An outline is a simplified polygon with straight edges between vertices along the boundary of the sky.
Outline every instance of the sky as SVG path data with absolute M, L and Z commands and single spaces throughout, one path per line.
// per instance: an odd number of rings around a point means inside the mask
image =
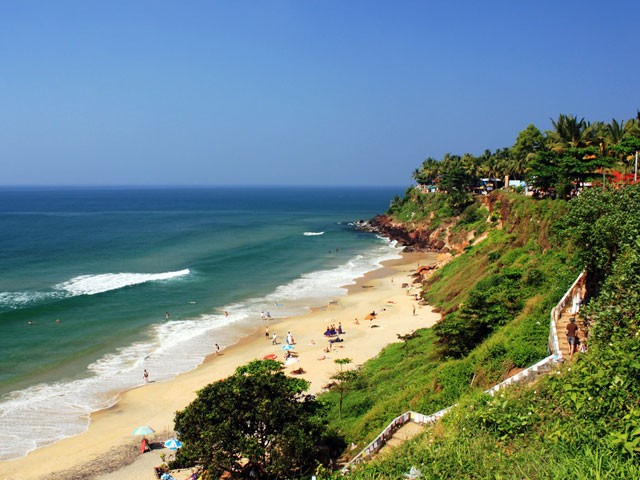
M 608 2 L 585 0 L 488 1 L 334 0 L 187 1 L 0 0 L 0 185 L 149 186 L 269 185 L 402 186 L 412 184 L 411 174 L 427 157 L 440 158 L 446 153 L 477 153 L 513 145 L 518 133 L 532 123 L 544 132 L 561 113 L 592 121 L 627 120 L 640 109 L 640 3 L 636 0 Z

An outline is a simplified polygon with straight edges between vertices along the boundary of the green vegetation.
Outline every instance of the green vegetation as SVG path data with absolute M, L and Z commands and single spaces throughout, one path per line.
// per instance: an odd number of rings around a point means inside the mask
M 549 311 L 582 269 L 567 264 L 568 253 L 550 249 L 550 230 L 555 218 L 562 216 L 567 209 L 566 202 L 536 201 L 514 194 L 497 194 L 491 197 L 491 207 L 501 218 L 501 227 L 487 221 L 487 215 L 474 213 L 487 208 L 478 204 L 467 208 L 460 218 L 469 220 L 456 223 L 455 227 L 467 233 L 481 224 L 488 234 L 485 240 L 474 245 L 431 277 L 425 285 L 425 296 L 431 305 L 438 307 L 445 316 L 436 328 L 418 331 L 403 343 L 390 346 L 377 358 L 356 371 L 347 395 L 343 399 L 342 415 L 338 413 L 339 391 L 331 392 L 321 398 L 329 407 L 333 425 L 351 442 L 362 447 L 372 440 L 390 420 L 407 410 L 431 413 L 458 402 L 464 395 L 483 390 L 502 380 L 515 368 L 523 368 L 545 357 L 548 333 Z M 433 216 L 445 222 L 454 222 L 443 214 L 447 207 L 434 201 L 443 208 Z M 417 194 L 424 203 L 440 195 Z M 481 326 L 484 330 L 476 331 L 474 322 Z M 536 217 L 535 228 L 531 224 L 531 217 Z M 402 208 L 409 209 L 408 200 Z
M 348 440 L 364 446 L 396 415 L 410 409 L 427 414 L 457 402 L 450 414 L 389 455 L 383 455 L 356 468 L 348 477 L 354 479 L 402 478 L 414 466 L 428 479 L 491 478 L 518 479 L 550 479 L 637 478 L 640 474 L 640 347 L 639 337 L 640 226 L 640 185 L 609 191 L 592 190 L 567 203 L 524 199 L 501 195 L 492 198 L 494 208 L 499 203 L 501 230 L 492 229 L 485 241 L 471 248 L 441 270 L 428 282 L 426 295 L 431 303 L 440 307 L 444 315 L 443 326 L 452 317 L 464 328 L 482 318 L 472 316 L 482 302 L 489 316 L 496 320 L 488 337 L 468 352 L 444 352 L 438 328 L 418 333 L 405 344 L 393 345 L 358 372 L 361 393 L 350 392 L 354 413 L 345 401 L 343 421 L 334 423 L 347 435 Z M 596 286 L 598 293 L 584 309 L 592 323 L 588 352 L 531 385 L 508 388 L 492 398 L 481 391 L 502 379 L 513 366 L 528 365 L 544 357 L 549 311 L 577 275 L 580 265 L 587 265 L 590 274 L 600 282 Z M 510 321 L 502 308 L 495 308 L 495 297 L 517 311 Z M 467 334 L 456 335 L 451 324 L 446 327 L 456 348 Z M 320 478 L 338 478 L 327 473 Z
M 280 363 L 270 360 L 258 360 L 239 368 L 231 377 L 211 384 L 199 391 L 196 400 L 175 416 L 175 428 L 179 433 L 184 446 L 178 451 L 173 467 L 201 465 L 207 470 L 208 478 L 219 478 L 226 471 L 237 477 L 271 479 L 292 475 L 300 476 L 311 470 L 323 460 L 328 461 L 331 455 L 331 441 L 327 441 L 324 417 L 321 406 L 313 397 L 302 394 L 309 386 L 305 380 L 284 376 Z M 338 450 L 344 445 L 338 442 Z
M 478 157 L 468 153 L 461 156 L 448 153 L 440 160 L 427 158 L 420 167 L 414 171 L 413 177 L 421 186 L 437 186 L 439 191 L 448 193 L 447 204 L 459 213 L 470 203 L 470 192 L 480 187 L 479 178 L 515 178 L 525 181 L 545 194 L 564 198 L 588 181 L 606 184 L 611 182 L 628 183 L 632 167 L 633 154 L 640 149 L 640 112 L 628 121 L 592 122 L 569 115 L 560 114 L 557 120 L 552 120 L 553 129 L 543 133 L 532 124 L 519 133 L 513 146 L 492 151 L 488 150 Z
M 316 400 L 303 395 L 307 384 L 299 379 L 286 379 L 275 362 L 255 362 L 239 369 L 234 376 L 204 388 L 193 403 L 176 415 L 176 428 L 186 446 L 179 451 L 177 464 L 203 463 L 215 479 L 225 470 L 239 478 L 303 478 L 315 469 L 318 480 L 344 477 L 327 468 L 338 454 L 354 455 L 376 437 L 391 420 L 408 410 L 429 414 L 454 405 L 449 414 L 388 455 L 383 454 L 350 472 L 347 479 L 400 479 L 414 466 L 428 479 L 492 478 L 513 479 L 547 479 L 640 478 L 640 208 L 640 185 L 615 184 L 616 189 L 594 188 L 566 201 L 566 194 L 587 180 L 612 174 L 614 167 L 629 172 L 629 153 L 640 146 L 640 116 L 627 122 L 594 123 L 561 114 L 552 131 L 543 133 L 532 125 L 518 135 L 515 146 L 479 157 L 446 155 L 441 162 L 429 158 L 413 175 L 423 186 L 437 183 L 443 194 L 421 193 L 421 189 L 409 189 L 403 198 L 395 197 L 387 214 L 409 232 L 419 229 L 461 253 L 425 281 L 422 296 L 443 315 L 436 327 L 405 335 L 360 368 L 349 369 L 350 358 L 337 362 L 333 389 Z M 588 273 L 589 303 L 580 311 L 589 326 L 589 351 L 532 384 L 505 389 L 492 398 L 483 391 L 548 355 L 549 313 L 584 267 Z M 535 199 L 504 190 L 473 197 L 476 175 L 496 176 L 506 174 L 528 179 L 539 188 L 557 192 L 560 200 Z M 358 448 L 344 453 L 345 441 Z

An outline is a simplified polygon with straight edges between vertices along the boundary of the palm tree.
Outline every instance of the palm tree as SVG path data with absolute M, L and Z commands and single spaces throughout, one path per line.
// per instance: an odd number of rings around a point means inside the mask
M 619 147 L 628 135 L 624 119 L 620 122 L 612 118 L 612 122 L 605 127 L 604 141 L 606 142 L 606 154 L 614 158 L 624 166 L 625 173 L 628 171 L 629 163 L 627 160 L 627 155 L 620 151 Z
M 549 139 L 551 148 L 556 151 L 562 151 L 568 148 L 582 148 L 588 146 L 592 140 L 591 136 L 593 128 L 583 118 L 579 120 L 575 116 L 560 114 L 557 121 L 551 120 L 554 130 L 550 132 Z
M 420 184 L 430 184 L 434 183 L 437 177 L 440 172 L 441 167 L 441 163 L 433 158 L 429 157 L 423 163 L 419 169 L 414 170 L 412 177 Z

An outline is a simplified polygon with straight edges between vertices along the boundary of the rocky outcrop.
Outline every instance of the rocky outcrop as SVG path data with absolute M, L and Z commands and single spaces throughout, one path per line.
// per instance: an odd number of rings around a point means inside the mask
M 405 224 L 401 223 L 395 222 L 387 215 L 378 215 L 368 221 L 361 221 L 357 223 L 358 228 L 365 231 L 373 232 L 397 242 L 405 247 L 405 251 L 425 251 L 448 252 L 449 248 L 441 237 L 442 230 L 429 230 L 428 228 L 418 227 L 409 230 Z

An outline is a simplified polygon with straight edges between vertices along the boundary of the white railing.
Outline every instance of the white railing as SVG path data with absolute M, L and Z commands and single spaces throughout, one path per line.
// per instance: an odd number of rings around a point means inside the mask
M 586 277 L 586 271 L 583 271 L 558 303 L 551 311 L 549 346 L 550 355 L 533 365 L 497 384 L 484 392 L 492 396 L 500 390 L 513 384 L 533 379 L 541 370 L 545 366 L 553 362 L 561 361 L 562 357 L 556 331 L 556 322 L 566 304 L 566 301 L 570 298 L 581 288 Z M 347 473 L 351 467 L 367 460 L 381 449 L 399 428 L 411 421 L 421 424 L 433 424 L 458 404 L 455 404 L 430 415 L 426 415 L 412 411 L 408 411 L 393 419 L 381 433 L 343 467 L 342 472 Z

